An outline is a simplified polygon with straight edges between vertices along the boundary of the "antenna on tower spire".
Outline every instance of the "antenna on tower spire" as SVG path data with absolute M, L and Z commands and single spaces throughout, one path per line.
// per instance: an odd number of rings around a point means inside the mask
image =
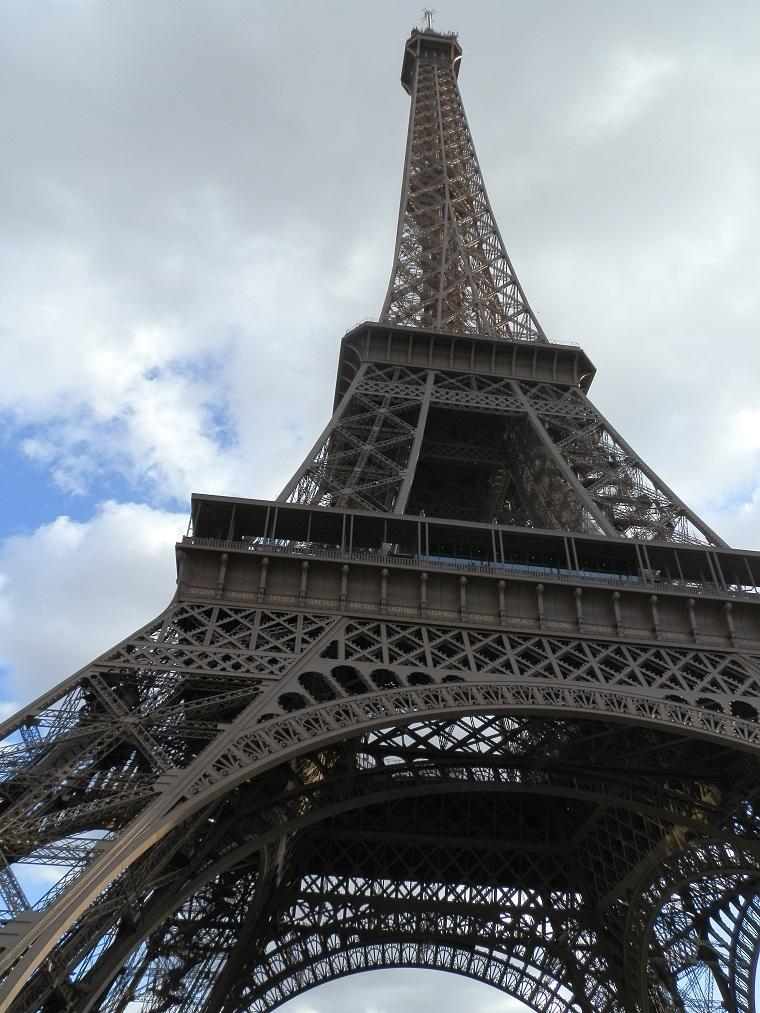
M 434 9 L 425 8 L 423 11 L 423 18 L 427 21 L 426 27 L 429 32 L 433 29 L 433 18 L 436 12 Z

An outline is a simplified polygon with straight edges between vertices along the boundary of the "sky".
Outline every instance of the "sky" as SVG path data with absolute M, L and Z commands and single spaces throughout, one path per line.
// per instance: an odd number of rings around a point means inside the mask
M 379 313 L 391 267 L 409 102 L 398 81 L 405 37 L 421 19 L 421 5 L 403 0 L 268 0 L 0 0 L 0 466 L 0 715 L 11 712 L 159 613 L 171 597 L 174 579 L 173 541 L 186 530 L 191 491 L 271 498 L 282 488 L 329 417 L 340 336 L 356 322 Z M 755 0 L 642 0 L 622 5 L 603 0 L 438 0 L 436 27 L 459 32 L 464 51 L 460 85 L 492 204 L 521 283 L 549 338 L 581 343 L 599 370 L 590 396 L 632 446 L 729 544 L 760 550 L 760 8 Z M 512 1011 L 514 1005 L 480 985 L 400 971 L 376 987 L 370 975 L 326 986 L 291 1004 L 292 1013 L 333 1009 L 403 1013 L 434 1002 L 441 1010 Z

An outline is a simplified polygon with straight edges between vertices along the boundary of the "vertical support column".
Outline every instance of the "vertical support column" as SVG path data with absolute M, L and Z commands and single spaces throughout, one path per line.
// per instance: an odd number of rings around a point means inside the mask
M 265 600 L 269 565 L 270 565 L 270 561 L 268 557 L 264 557 L 261 561 L 261 565 L 258 592 L 258 600 L 260 603 Z
M 689 622 L 692 638 L 694 642 L 697 642 L 699 638 L 699 631 L 695 611 L 695 601 L 692 597 L 687 600 L 687 606 Z
M 177 573 L 177 577 L 176 582 L 178 587 L 181 587 L 184 571 L 186 559 L 186 553 L 181 550 L 176 551 Z
M 230 520 L 227 535 L 227 540 L 230 542 L 234 540 L 235 524 L 237 508 L 237 504 L 233 503 L 232 508 L 230 514 Z
M 725 602 L 724 609 L 727 628 L 732 646 L 736 647 L 736 640 L 735 627 L 732 613 L 733 611 L 733 606 L 731 602 Z
M 574 590 L 574 594 L 576 607 L 576 621 L 579 632 L 583 632 L 585 628 L 585 624 L 583 608 L 583 589 L 579 587 Z
M 654 635 L 657 640 L 661 639 L 661 629 L 658 604 L 658 597 L 655 595 L 651 595 L 649 599 L 652 619 L 652 623 Z
M 536 587 L 537 620 L 540 629 L 544 629 L 545 625 L 545 610 L 543 593 L 544 595 L 544 585 L 540 582 Z
M 224 589 L 229 558 L 228 554 L 225 551 L 220 558 L 220 564 L 216 586 L 217 596 L 221 597 Z
M 304 602 L 306 597 L 307 591 L 309 570 L 310 566 L 308 561 L 304 560 L 301 565 L 301 577 L 299 591 L 299 602 Z
M 347 564 L 343 564 L 341 568 L 341 584 L 339 602 L 341 609 L 346 608 L 348 589 L 348 583 L 349 567 Z
M 612 600 L 616 631 L 619 637 L 622 635 L 622 621 L 620 603 L 621 596 L 619 591 L 614 591 L 612 594 Z
M 420 614 L 422 617 L 426 617 L 428 608 L 427 601 L 427 594 L 428 574 L 423 571 L 420 575 Z

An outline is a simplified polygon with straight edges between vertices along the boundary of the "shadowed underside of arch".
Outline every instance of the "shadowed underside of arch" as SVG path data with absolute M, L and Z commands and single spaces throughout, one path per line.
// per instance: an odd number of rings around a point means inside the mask
M 660 994 L 650 979 L 651 954 L 629 948 L 627 963 L 619 959 L 626 936 L 654 930 L 625 918 L 646 876 L 666 855 L 708 840 L 745 849 L 758 868 L 755 796 L 758 790 L 755 723 L 734 713 L 738 698 L 749 709 L 758 669 L 755 657 L 713 655 L 703 650 L 521 633 L 347 618 L 283 610 L 180 603 L 45 699 L 5 750 L 4 848 L 15 861 L 51 856 L 70 872 L 39 906 L 40 918 L 9 943 L 21 1009 L 62 1001 L 75 1010 L 123 1010 L 137 991 L 163 996 L 163 1010 L 215 1009 L 232 980 L 256 979 L 251 957 L 278 938 L 287 910 L 295 933 L 303 927 L 295 904 L 308 877 L 359 875 L 365 882 L 436 883 L 438 891 L 501 889 L 469 935 L 434 936 L 443 912 L 418 897 L 406 901 L 426 924 L 382 927 L 380 941 L 414 946 L 432 939 L 474 957 L 486 924 L 499 924 L 490 952 L 514 956 L 516 943 L 496 914 L 513 890 L 553 913 L 554 924 L 543 923 L 552 960 L 564 962 L 560 979 L 581 1011 L 624 1008 L 629 995 Z M 576 927 L 557 919 L 560 896 L 582 905 Z M 537 936 L 519 958 L 541 968 Z M 671 981 L 679 968 L 664 954 L 657 974 Z M 582 941 L 588 936 L 613 942 L 609 957 Z M 250 938 L 239 928 L 240 910 L 249 910 Z M 105 828 L 105 839 L 82 843 L 93 827 Z M 690 944 L 681 964 L 699 960 L 698 944 Z M 592 955 L 607 962 L 603 974 L 588 970 Z M 748 887 L 740 880 L 727 884 L 728 897 Z M 379 914 L 402 896 L 378 898 Z M 722 854 L 728 869 L 737 864 L 730 850 Z M 23 961 L 34 973 L 23 986 Z
M 309 952 L 322 945 L 321 935 L 303 941 L 305 953 L 297 973 L 284 978 L 273 977 L 248 1008 L 256 1013 L 264 1013 L 320 985 L 359 973 L 383 969 L 419 969 L 443 971 L 458 974 L 494 988 L 522 1002 L 537 1013 L 569 1013 L 578 1009 L 570 989 L 552 977 L 550 970 L 552 962 L 547 958 L 547 967 L 542 968 L 502 954 L 480 954 L 452 943 L 447 944 L 420 939 L 371 939 L 364 942 L 358 934 L 355 941 L 344 945 L 332 952 L 328 950 L 309 958 Z M 554 961 L 554 972 L 560 970 L 559 961 Z
M 372 966 L 430 966 L 484 978 L 537 1008 L 599 1013 L 630 1008 L 621 997 L 632 985 L 650 992 L 650 954 L 631 946 L 628 967 L 614 958 L 627 937 L 652 936 L 652 927 L 626 916 L 638 895 L 653 901 L 646 884 L 670 851 L 692 854 L 691 879 L 716 866 L 737 870 L 722 895 L 744 893 L 760 858 L 749 800 L 758 789 L 752 755 L 673 730 L 587 718 L 475 713 L 433 717 L 420 710 L 415 719 L 329 741 L 265 767 L 256 778 L 232 778 L 226 794 L 212 793 L 115 881 L 64 936 L 53 953 L 67 973 L 66 997 L 73 1009 L 120 1011 L 139 999 L 147 1011 L 269 1009 L 319 980 Z M 667 929 L 656 934 L 659 976 L 700 961 L 698 932 L 687 916 L 678 926 L 683 939 L 675 964 Z M 32 1009 L 62 993 L 45 972 L 36 974 L 23 994 L 19 1009 Z M 672 905 L 685 880 L 683 876 L 657 902 Z M 138 915 L 124 913 L 124 896 Z M 298 729 L 309 714 L 298 710 Z

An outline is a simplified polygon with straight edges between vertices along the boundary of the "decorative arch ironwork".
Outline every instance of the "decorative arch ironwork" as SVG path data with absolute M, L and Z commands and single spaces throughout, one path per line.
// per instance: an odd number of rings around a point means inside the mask
M 64 938 L 62 952 L 69 946 L 68 965 L 76 959 L 77 974 L 89 974 L 90 953 L 103 954 L 106 939 L 126 938 L 124 926 L 117 930 L 108 918 L 123 905 L 114 905 L 114 895 L 123 896 L 124 881 L 144 882 L 143 890 L 154 901 L 163 888 L 165 903 L 176 896 L 178 881 L 173 856 L 184 852 L 189 834 L 194 839 L 193 852 L 208 855 L 206 874 L 199 869 L 193 881 L 195 891 L 184 901 L 197 909 L 205 889 L 228 874 L 225 869 L 241 869 L 248 877 L 257 852 L 267 856 L 268 877 L 276 867 L 282 876 L 302 834 L 346 812 L 354 822 L 358 810 L 404 802 L 410 807 L 445 795 L 449 800 L 465 794 L 470 806 L 479 793 L 488 794 L 490 809 L 495 792 L 524 801 L 537 811 L 559 798 L 571 807 L 558 814 L 565 817 L 576 806 L 584 820 L 596 809 L 607 808 L 608 820 L 599 818 L 596 844 L 584 842 L 592 861 L 616 846 L 638 851 L 640 864 L 664 847 L 684 847 L 688 839 L 717 834 L 719 848 L 736 837 L 741 812 L 730 819 L 701 779 L 705 763 L 704 747 L 688 736 L 631 725 L 623 732 L 613 723 L 582 719 L 473 714 L 437 720 L 418 712 L 414 719 L 313 749 L 270 769 L 269 776 L 241 782 L 224 796 L 201 807 L 135 862 L 134 868 L 117 879 L 101 901 Z M 744 752 L 727 750 L 715 744 L 708 767 L 714 780 L 731 781 L 745 797 L 752 789 L 753 765 Z M 650 769 L 625 778 L 611 763 L 623 750 L 628 764 L 638 755 L 650 757 Z M 219 860 L 232 824 L 243 827 L 247 818 L 248 846 Z M 145 933 L 134 932 L 128 967 L 132 967 Z M 541 864 L 548 883 L 559 864 L 545 855 Z M 596 889 L 600 896 L 614 884 L 605 882 L 600 861 Z M 760 847 L 750 839 L 748 855 L 757 864 Z M 124 947 L 115 950 L 114 971 L 125 958 Z M 160 933 L 160 912 L 145 918 Z M 84 938 L 89 937 L 91 950 L 81 957 Z M 467 857 L 470 870 L 479 868 L 476 859 Z M 143 903 L 138 890 L 132 905 Z M 614 910 L 616 898 L 608 897 L 607 904 Z

